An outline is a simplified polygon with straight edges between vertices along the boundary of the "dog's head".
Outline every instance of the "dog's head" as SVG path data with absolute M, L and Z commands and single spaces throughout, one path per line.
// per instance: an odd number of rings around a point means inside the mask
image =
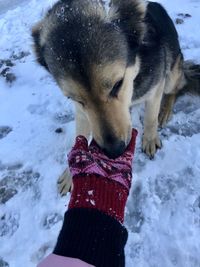
M 131 124 L 130 109 L 135 77 L 138 73 L 140 64 L 137 54 L 138 48 L 144 36 L 145 28 L 143 20 L 146 12 L 146 6 L 138 0 L 113 0 L 111 8 L 108 14 L 98 0 L 64 0 L 58 2 L 48 13 L 40 23 L 34 27 L 32 35 L 34 36 L 36 54 L 39 62 L 52 74 L 66 96 L 72 98 L 80 107 L 88 118 L 91 125 L 93 136 L 97 142 L 107 153 L 110 157 L 115 157 L 122 153 L 130 140 L 131 132 Z

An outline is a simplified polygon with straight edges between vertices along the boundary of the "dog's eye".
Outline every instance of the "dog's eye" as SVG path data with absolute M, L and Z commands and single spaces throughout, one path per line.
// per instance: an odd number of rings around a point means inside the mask
M 118 97 L 118 94 L 122 85 L 123 81 L 123 79 L 122 79 L 118 81 L 114 86 L 111 92 L 110 91 L 110 96 L 113 97 Z

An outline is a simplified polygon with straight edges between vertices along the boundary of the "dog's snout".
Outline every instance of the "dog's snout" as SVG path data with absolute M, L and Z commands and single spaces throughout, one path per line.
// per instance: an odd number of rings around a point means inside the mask
M 124 150 L 125 152 L 126 146 L 126 145 L 124 141 L 117 141 L 110 143 L 111 142 L 107 142 L 104 147 L 104 150 L 106 154 L 109 158 L 116 158 L 123 154 Z

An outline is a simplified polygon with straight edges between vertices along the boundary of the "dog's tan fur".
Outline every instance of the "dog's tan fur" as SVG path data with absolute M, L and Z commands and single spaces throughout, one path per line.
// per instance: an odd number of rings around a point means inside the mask
M 76 135 L 82 134 L 88 138 L 91 131 L 94 138 L 101 145 L 103 145 L 102 130 L 103 125 L 102 122 L 105 118 L 110 127 L 117 137 L 124 141 L 126 144 L 128 143 L 131 129 L 129 107 L 133 104 L 131 103 L 132 91 L 132 78 L 138 75 L 140 62 L 137 57 L 136 64 L 132 67 L 126 68 L 125 62 L 116 62 L 105 65 L 95 65 L 91 66 L 91 72 L 92 90 L 89 91 L 77 82 L 68 80 L 61 80 L 59 84 L 64 94 L 76 101 Z M 110 98 L 108 88 L 112 88 L 115 83 L 122 78 L 124 79 L 118 98 Z

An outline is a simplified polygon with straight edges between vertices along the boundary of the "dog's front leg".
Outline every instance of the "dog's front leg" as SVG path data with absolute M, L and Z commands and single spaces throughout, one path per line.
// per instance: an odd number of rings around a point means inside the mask
M 88 120 L 86 116 L 83 112 L 81 108 L 80 108 L 77 103 L 76 108 L 76 112 L 75 116 L 76 122 L 76 136 L 81 135 L 85 136 L 88 139 L 90 135 L 90 126 Z M 61 195 L 62 196 L 66 195 L 69 191 L 72 185 L 72 178 L 68 167 L 64 172 L 59 178 L 57 183 L 58 185 L 58 190 Z
M 163 84 L 159 86 L 155 93 L 153 95 L 145 104 L 145 108 L 144 129 L 144 133 L 142 143 L 142 148 L 145 153 L 152 159 L 154 156 L 156 152 L 157 148 L 161 148 L 162 146 L 157 130 L 158 126 L 158 117 L 163 93 L 164 83 Z

